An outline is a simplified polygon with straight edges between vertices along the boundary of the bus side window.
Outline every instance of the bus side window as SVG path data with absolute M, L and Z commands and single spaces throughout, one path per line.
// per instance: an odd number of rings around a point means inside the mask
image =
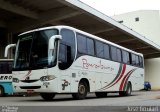
M 140 65 L 139 61 L 139 57 L 137 55 L 136 58 L 136 66 L 139 67 Z
M 87 54 L 90 55 L 94 56 L 95 54 L 95 50 L 94 52 L 95 47 L 94 49 L 94 43 L 93 39 L 87 38 Z
M 122 61 L 122 54 L 120 49 L 117 49 L 117 61 L 120 62 Z
M 2 68 L 3 66 L 0 61 L 0 74 L 2 74 Z
M 83 55 L 87 55 L 94 56 L 95 55 L 95 51 L 94 48 L 95 50 L 94 45 L 94 40 L 81 34 L 77 33 L 77 37 L 78 49 L 78 56 L 76 57 L 79 57 Z
M 2 62 L 0 62 L 0 74 L 11 74 L 12 72 L 12 62 L 4 61 Z
M 130 54 L 126 51 L 122 50 L 122 56 L 123 58 L 122 59 L 123 63 L 128 64 L 130 64 L 129 55 Z
M 78 57 L 83 56 L 81 55 L 87 54 L 87 38 L 84 36 L 80 34 L 77 34 L 77 38 L 78 52 Z
M 140 67 L 144 68 L 143 67 L 143 59 L 140 55 L 139 58 Z
M 113 46 L 111 46 L 111 57 L 113 61 L 116 61 L 121 62 L 122 60 L 122 55 L 121 50 Z
M 96 41 L 95 45 L 96 43 L 96 53 L 97 57 L 102 58 L 104 58 L 104 52 L 103 43 L 98 41 Z
M 105 44 L 104 45 L 104 58 L 106 59 L 110 59 L 110 50 L 109 45 Z
M 132 65 L 132 56 L 131 55 L 133 54 L 129 53 L 129 64 Z
M 117 51 L 116 47 L 111 46 L 111 57 L 113 61 L 117 61 Z
M 136 55 L 132 54 L 132 65 L 135 66 L 136 66 Z

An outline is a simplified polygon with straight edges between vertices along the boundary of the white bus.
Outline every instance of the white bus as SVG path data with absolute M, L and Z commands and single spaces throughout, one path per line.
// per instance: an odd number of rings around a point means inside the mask
M 13 59 L 0 59 L 0 97 L 5 96 L 7 94 L 12 94 L 13 93 L 12 82 L 12 67 Z
M 19 39 L 16 46 L 16 52 L 13 69 L 13 87 L 15 92 L 35 92 L 40 93 L 41 97 L 45 100 L 52 100 L 56 93 L 71 93 L 74 99 L 84 99 L 88 92 L 95 92 L 97 97 L 106 97 L 108 92 L 119 92 L 120 95 L 124 96 L 131 95 L 132 90 L 138 90 L 143 89 L 144 79 L 144 72 L 143 55 L 108 41 L 87 33 L 71 27 L 67 26 L 55 26 L 51 27 L 48 27 L 37 29 L 23 33 L 19 35 Z

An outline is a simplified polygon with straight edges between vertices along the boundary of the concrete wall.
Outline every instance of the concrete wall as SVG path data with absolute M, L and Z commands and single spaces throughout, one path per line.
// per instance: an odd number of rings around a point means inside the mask
M 160 46 L 160 11 L 152 10 L 141 10 L 139 11 L 131 12 L 119 15 L 113 16 L 113 20 L 114 19 L 118 21 L 123 21 L 122 24 L 123 24 L 140 34 L 151 40 L 157 44 L 159 44 Z M 155 58 L 157 59 L 146 59 L 145 62 L 145 80 L 151 82 L 152 86 L 152 89 L 155 90 L 160 89 L 160 58 Z M 136 21 L 136 18 L 139 18 L 139 21 Z
M 152 86 L 152 90 L 160 90 L 160 59 L 158 58 L 154 59 L 149 59 L 145 60 L 145 80 L 150 82 Z
M 151 40 L 156 43 L 160 43 L 160 30 L 159 32 L 160 28 L 160 11 L 150 10 L 152 11 L 148 10 L 150 11 L 144 10 L 145 11 L 141 10 L 143 11 L 137 11 L 123 14 L 114 16 L 112 18 L 118 21 L 124 20 L 123 21 L 122 25 L 123 24 L 132 29 Z M 139 18 L 139 21 L 135 21 L 135 18 Z

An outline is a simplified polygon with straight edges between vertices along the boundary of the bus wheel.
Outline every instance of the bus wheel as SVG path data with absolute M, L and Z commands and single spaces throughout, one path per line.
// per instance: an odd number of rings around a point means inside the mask
M 1 85 L 0 87 L 0 97 L 4 96 L 5 94 L 4 89 Z
M 72 96 L 74 99 L 79 100 L 85 99 L 85 98 L 87 95 L 88 90 L 88 86 L 85 81 L 81 81 L 79 84 L 78 89 L 78 93 L 73 93 Z
M 107 97 L 107 92 L 95 92 L 96 97 L 101 98 Z
M 119 94 L 121 96 L 130 96 L 132 92 L 132 88 L 131 83 L 128 83 L 127 88 L 127 90 L 125 91 L 120 91 Z
M 53 100 L 54 96 L 55 98 L 55 93 L 40 93 L 40 95 L 44 100 L 49 101 Z

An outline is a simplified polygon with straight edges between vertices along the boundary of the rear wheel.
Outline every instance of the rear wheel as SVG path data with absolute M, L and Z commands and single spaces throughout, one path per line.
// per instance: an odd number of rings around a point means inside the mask
M 0 97 L 5 96 L 4 88 L 1 86 L 0 87 Z
M 126 91 L 120 91 L 119 94 L 121 96 L 130 96 L 132 92 L 132 88 L 131 83 L 128 83 Z
M 107 97 L 107 92 L 95 92 L 96 97 L 101 98 Z
M 73 93 L 72 96 L 74 99 L 80 100 L 85 99 L 86 95 L 87 97 L 88 88 L 88 84 L 87 86 L 86 82 L 82 81 L 79 83 L 78 89 L 78 93 Z
M 49 101 L 53 100 L 54 96 L 55 98 L 55 93 L 40 93 L 40 95 L 44 100 Z

